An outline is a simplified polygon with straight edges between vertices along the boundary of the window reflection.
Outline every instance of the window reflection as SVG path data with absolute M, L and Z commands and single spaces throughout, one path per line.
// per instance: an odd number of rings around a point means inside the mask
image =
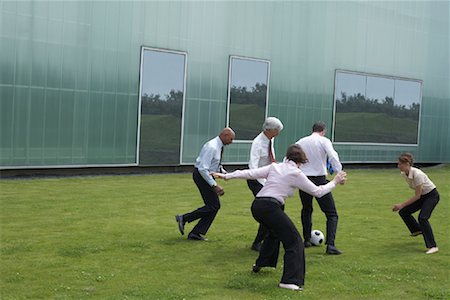
M 141 77 L 141 124 L 140 131 L 139 164 L 144 165 L 167 165 L 180 163 L 181 127 L 183 101 L 184 97 L 185 65 L 185 54 L 180 53 L 149 49 L 143 49 Z
M 378 143 L 409 144 L 418 144 L 418 133 L 421 92 L 421 83 L 413 80 L 395 79 L 391 77 L 374 76 L 356 73 L 336 71 L 334 142 L 343 142 Z
M 234 57 L 230 57 L 230 74 L 229 91 L 228 124 L 236 133 L 237 140 L 251 140 L 260 132 L 262 124 L 266 116 L 267 90 L 269 67 L 269 62 L 267 61 Z

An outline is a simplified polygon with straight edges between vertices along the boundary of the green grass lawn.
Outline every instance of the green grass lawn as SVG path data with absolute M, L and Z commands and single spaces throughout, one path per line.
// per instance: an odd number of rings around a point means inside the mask
M 250 214 L 251 194 L 243 180 L 229 181 L 223 184 L 226 192 L 222 200 L 222 207 L 208 234 L 209 242 L 188 241 L 180 235 L 173 215 L 191 210 L 201 205 L 201 198 L 189 174 L 75 177 L 69 178 L 47 178 L 0 181 L 1 209 L 0 299 L 450 299 L 450 223 L 449 184 L 450 166 L 427 168 L 426 173 L 436 183 L 442 198 L 431 219 L 440 253 L 426 256 L 422 236 L 412 238 L 397 213 L 390 212 L 392 205 L 413 195 L 396 169 L 372 170 L 348 170 L 348 183 L 337 188 L 334 193 L 340 219 L 336 244 L 345 253 L 340 256 L 324 256 L 325 247 L 306 248 L 307 272 L 305 290 L 299 293 L 276 288 L 281 276 L 282 255 L 277 269 L 264 269 L 256 275 L 250 271 L 257 254 L 249 249 L 258 227 Z M 286 210 L 301 231 L 299 197 L 287 199 Z M 313 228 L 325 231 L 325 220 L 316 202 L 313 217 Z M 188 232 L 193 224 L 186 224 Z

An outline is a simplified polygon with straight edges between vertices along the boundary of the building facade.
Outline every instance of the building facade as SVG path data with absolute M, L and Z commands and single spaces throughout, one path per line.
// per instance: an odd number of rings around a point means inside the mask
M 273 2 L 185 1 L 176 2 L 80 1 L 76 2 L 2 1 L 0 5 L 0 165 L 2 169 L 47 167 L 192 165 L 203 143 L 217 135 L 225 125 L 236 129 L 236 142 L 226 148 L 224 163 L 244 164 L 248 161 L 251 139 L 259 132 L 265 116 L 277 116 L 285 126 L 275 145 L 279 159 L 288 146 L 309 133 L 314 121 L 321 120 L 328 124 L 328 134 L 344 162 L 393 163 L 401 152 L 413 152 L 418 162 L 450 162 L 449 1 L 338 2 L 294 1 Z

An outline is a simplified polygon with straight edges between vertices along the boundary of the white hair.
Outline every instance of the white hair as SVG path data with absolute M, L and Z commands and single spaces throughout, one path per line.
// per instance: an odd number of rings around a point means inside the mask
M 267 117 L 263 125 L 263 130 L 276 130 L 280 131 L 283 129 L 283 125 L 281 121 L 278 118 L 274 117 Z

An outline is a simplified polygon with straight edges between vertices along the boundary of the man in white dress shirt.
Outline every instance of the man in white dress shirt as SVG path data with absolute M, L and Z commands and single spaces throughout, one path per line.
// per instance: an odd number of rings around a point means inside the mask
M 274 144 L 273 146 L 274 138 L 280 133 L 283 128 L 283 124 L 278 118 L 272 117 L 268 117 L 263 124 L 263 130 L 253 141 L 251 147 L 249 165 L 248 163 L 249 169 L 256 169 L 270 164 L 276 162 L 275 157 Z M 260 224 L 258 230 L 257 234 L 252 244 L 251 249 L 255 251 L 259 251 L 261 247 L 261 243 L 269 232 L 265 226 Z M 266 179 L 264 177 L 259 179 L 251 179 L 247 180 L 248 187 L 252 192 L 254 196 L 261 190 L 265 183 Z
M 326 131 L 326 126 L 324 122 L 319 121 L 314 124 L 312 130 L 312 134 L 299 140 L 296 144 L 300 145 L 307 157 L 308 162 L 301 166 L 301 170 L 311 181 L 317 185 L 322 185 L 328 182 L 326 178 L 327 174 L 327 160 L 329 161 L 334 171 L 338 173 L 343 169 L 337 153 L 334 149 L 330 140 L 325 137 Z M 326 228 L 327 226 L 326 234 L 327 254 L 341 254 L 342 252 L 335 247 L 335 241 L 338 219 L 335 203 L 331 192 L 321 197 L 316 199 L 321 209 L 325 214 L 327 219 Z M 300 191 L 300 196 L 302 204 L 302 210 L 301 215 L 305 247 L 312 247 L 310 240 L 312 227 L 312 215 L 313 209 L 312 200 L 313 196 L 301 190 Z
M 205 205 L 189 213 L 182 215 L 176 215 L 176 219 L 181 234 L 184 235 L 184 228 L 185 224 L 200 219 L 200 220 L 188 235 L 188 239 L 193 240 L 207 240 L 204 236 L 207 232 L 220 208 L 220 201 L 218 196 L 222 196 L 224 193 L 223 187 L 219 186 L 210 174 L 213 172 L 222 172 L 221 160 L 224 146 L 232 143 L 235 137 L 235 132 L 228 127 L 223 129 L 220 135 L 209 141 L 203 146 L 199 155 L 196 160 L 195 167 L 193 174 L 193 179 L 199 190 Z

